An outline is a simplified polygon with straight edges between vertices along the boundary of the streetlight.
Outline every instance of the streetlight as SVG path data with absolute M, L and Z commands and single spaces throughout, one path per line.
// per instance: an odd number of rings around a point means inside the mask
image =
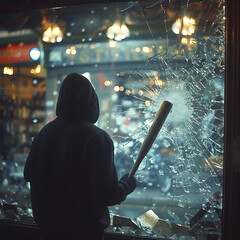
M 190 18 L 186 16 L 185 15 L 182 19 L 178 18 L 173 24 L 172 27 L 172 31 L 176 34 L 181 34 L 186 36 L 187 35 L 191 35 L 195 32 L 196 26 L 196 22 L 194 18 Z
M 125 24 L 121 23 L 120 19 L 119 21 L 118 19 L 113 25 L 109 27 L 106 34 L 108 38 L 113 40 L 120 41 L 130 36 L 130 32 L 128 28 Z
M 57 42 L 61 42 L 63 38 L 63 33 L 61 29 L 55 24 L 50 24 L 50 26 L 45 30 L 43 34 L 42 39 L 45 42 L 49 42 L 53 43 Z

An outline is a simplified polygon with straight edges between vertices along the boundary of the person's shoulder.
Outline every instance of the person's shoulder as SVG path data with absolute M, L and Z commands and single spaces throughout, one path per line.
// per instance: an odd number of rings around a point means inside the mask
M 54 126 L 55 124 L 56 126 L 56 119 L 55 119 L 51 121 L 46 123 L 42 128 L 41 131 L 45 131 L 45 130 Z
M 109 136 L 107 132 L 103 129 L 93 124 L 89 124 L 90 128 L 98 134 L 103 135 Z
M 38 136 L 44 135 L 45 134 L 50 131 L 50 130 L 55 128 L 56 126 L 56 119 L 53 120 L 45 124 L 41 129 L 38 134 Z
M 100 137 L 100 138 L 104 138 L 105 140 L 112 141 L 110 136 L 106 131 L 99 127 L 95 125 L 91 124 L 89 124 L 89 126 L 94 134 L 92 134 L 96 136 L 96 135 Z

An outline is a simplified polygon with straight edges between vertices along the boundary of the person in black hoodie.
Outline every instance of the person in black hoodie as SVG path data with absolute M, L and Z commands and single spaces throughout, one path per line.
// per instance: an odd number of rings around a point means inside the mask
M 96 240 L 103 239 L 104 229 L 109 226 L 110 220 L 108 206 L 119 204 L 126 199 L 127 195 L 134 191 L 136 185 L 136 181 L 134 177 L 128 178 L 127 173 L 119 181 L 114 163 L 114 148 L 113 143 L 109 135 L 103 130 L 94 125 L 98 119 L 99 115 L 99 107 L 98 98 L 94 89 L 88 79 L 83 76 L 76 73 L 71 73 L 65 78 L 60 89 L 56 110 L 56 119 L 46 125 L 38 134 L 34 139 L 24 169 L 24 177 L 26 181 L 30 182 L 32 207 L 34 219 L 36 223 L 40 228 L 44 239 L 71 239 Z

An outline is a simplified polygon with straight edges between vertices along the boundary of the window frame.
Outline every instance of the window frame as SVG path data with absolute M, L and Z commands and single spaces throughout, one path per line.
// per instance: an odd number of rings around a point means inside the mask
M 240 179 L 240 156 L 239 152 L 240 142 L 240 125 L 239 127 L 240 115 L 239 105 L 240 99 L 240 83 L 239 85 L 240 73 L 239 69 L 240 63 L 240 39 L 239 35 L 240 23 L 240 2 L 237 0 L 226 0 L 226 54 L 225 58 L 226 62 L 225 79 L 225 137 L 224 141 L 225 145 L 224 156 L 224 176 L 223 199 L 223 213 L 222 236 L 222 240 L 233 239 L 240 235 L 239 219 L 240 209 L 239 201 L 240 197 L 240 183 L 235 181 Z M 57 7 L 67 7 L 77 5 L 84 5 L 89 4 L 89 1 L 79 0 L 44 1 L 38 2 L 22 0 L 21 5 L 18 4 L 16 0 L 9 0 L 1 4 L 0 13 L 18 13 L 27 10 L 33 10 Z M 36 240 L 39 236 L 39 231 L 37 227 L 26 224 L 0 220 L 0 233 L 2 236 L 6 236 L 14 230 L 16 236 L 36 237 Z M 152 239 L 145 237 L 131 237 L 122 235 L 105 233 L 106 239 Z M 107 1 L 93 0 L 90 4 L 103 3 Z M 110 0 L 112 3 L 120 1 Z M 124 0 L 123 2 L 128 2 Z

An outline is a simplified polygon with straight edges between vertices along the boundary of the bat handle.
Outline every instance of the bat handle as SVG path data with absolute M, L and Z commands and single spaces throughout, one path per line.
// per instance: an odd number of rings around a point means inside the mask
M 163 125 L 172 107 L 172 103 L 168 102 L 169 101 L 164 101 L 161 106 L 157 114 L 156 115 L 154 120 L 149 130 L 147 135 L 144 140 L 141 146 L 137 159 L 134 164 L 131 171 L 130 172 L 128 178 L 133 177 L 139 166 L 146 155 L 150 149 L 159 132 Z
M 128 178 L 129 178 L 133 177 L 137 170 L 141 162 L 140 160 L 139 162 L 139 157 L 138 157 L 130 172 L 128 176 Z

